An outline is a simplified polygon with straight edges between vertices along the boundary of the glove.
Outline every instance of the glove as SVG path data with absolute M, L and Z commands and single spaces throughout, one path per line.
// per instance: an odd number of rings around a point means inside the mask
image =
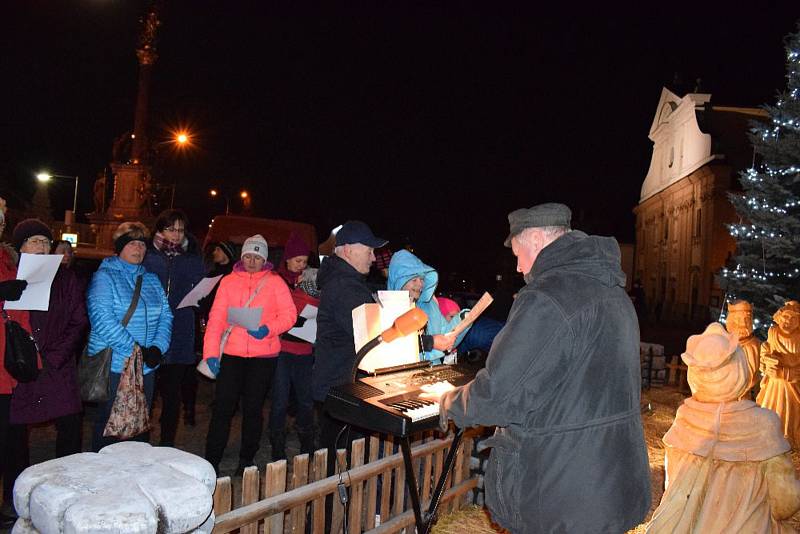
M 23 280 L 10 280 L 6 281 L 0 282 L 0 300 L 7 301 L 16 301 L 20 299 L 22 293 L 28 285 L 27 281 Z
M 256 330 L 247 330 L 248 334 L 256 339 L 260 340 L 266 337 L 269 333 L 269 329 L 266 325 L 262 325 Z
M 142 352 L 143 358 L 145 364 L 152 369 L 158 366 L 162 361 L 162 355 L 161 351 L 158 347 L 152 346 L 151 347 L 141 348 Z
M 298 316 L 296 322 L 293 327 L 295 328 L 299 328 L 303 326 L 305 324 L 306 320 L 306 318 L 301 316 Z
M 219 374 L 220 368 L 220 359 L 216 357 L 212 357 L 205 360 L 209 369 L 215 377 Z

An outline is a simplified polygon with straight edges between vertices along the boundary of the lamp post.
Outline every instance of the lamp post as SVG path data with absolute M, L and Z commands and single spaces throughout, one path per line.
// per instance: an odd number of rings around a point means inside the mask
M 227 194 L 217 189 L 211 189 L 209 192 L 210 196 L 215 197 L 222 196 L 225 200 L 226 209 L 224 214 L 229 215 L 230 207 L 230 196 Z M 242 190 L 239 193 L 239 197 L 243 200 L 243 204 L 249 202 L 249 194 L 246 190 Z
M 79 177 L 75 176 L 52 174 L 45 172 L 41 172 L 36 175 L 36 178 L 41 182 L 49 182 L 53 178 L 63 178 L 74 179 L 75 183 L 74 192 L 72 212 L 74 217 L 77 211 L 77 201 L 78 191 Z

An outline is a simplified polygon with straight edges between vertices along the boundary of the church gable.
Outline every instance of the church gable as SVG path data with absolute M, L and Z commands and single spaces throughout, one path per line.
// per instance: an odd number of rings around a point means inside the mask
M 698 125 L 696 111 L 710 101 L 711 95 L 705 94 L 688 94 L 683 97 L 678 96 L 667 89 L 663 88 L 652 124 L 648 136 L 654 144 L 649 170 L 642 186 L 640 203 L 691 173 L 714 158 L 711 152 L 711 136 L 701 131 Z

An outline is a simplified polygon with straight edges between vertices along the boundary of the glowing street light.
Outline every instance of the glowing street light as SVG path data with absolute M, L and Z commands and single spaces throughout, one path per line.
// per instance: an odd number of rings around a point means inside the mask
M 72 213 L 74 217 L 77 210 L 77 201 L 78 189 L 79 177 L 66 175 L 52 174 L 42 171 L 36 175 L 37 180 L 44 183 L 50 182 L 52 178 L 61 178 L 74 179 L 75 183 L 73 203 Z
M 179 132 L 176 136 L 175 138 L 176 142 L 180 145 L 186 145 L 189 141 L 189 136 L 184 132 Z
M 228 215 L 230 211 L 230 199 L 229 195 L 219 190 L 214 188 L 209 190 L 209 196 L 214 197 L 222 196 L 225 200 L 226 205 L 226 209 L 225 214 Z M 249 193 L 245 190 L 241 190 L 239 193 L 239 197 L 246 203 L 249 198 Z
M 240 197 L 243 199 L 245 199 L 249 196 L 247 191 L 246 190 L 242 190 L 240 193 Z

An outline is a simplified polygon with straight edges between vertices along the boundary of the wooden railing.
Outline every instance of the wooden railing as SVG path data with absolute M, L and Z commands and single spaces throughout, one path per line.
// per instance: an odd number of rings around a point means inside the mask
M 325 501 L 327 496 L 334 495 L 330 523 L 332 532 L 340 532 L 347 512 L 348 534 L 367 532 L 373 534 L 394 533 L 411 526 L 409 532 L 413 532 L 414 516 L 406 487 L 403 459 L 392 439 L 382 441 L 371 436 L 367 454 L 365 438 L 352 442 L 350 470 L 326 478 L 327 449 L 317 450 L 310 459 L 308 454 L 294 456 L 290 474 L 285 460 L 267 464 L 262 480 L 256 466 L 248 467 L 243 473 L 240 504 L 233 510 L 233 492 L 229 476 L 218 479 L 214 496 L 215 534 L 238 530 L 243 534 L 263 534 L 306 533 L 307 521 L 313 534 L 322 534 L 325 530 Z M 413 464 L 419 483 L 420 498 L 426 511 L 434 485 L 442 471 L 444 458 L 453 438 L 439 439 L 426 436 L 412 447 Z M 440 515 L 459 508 L 465 501 L 465 494 L 477 486 L 477 478 L 470 477 L 470 460 L 473 444 L 472 438 L 464 437 L 457 453 L 454 470 L 448 481 L 439 509 Z M 339 502 L 337 486 L 341 482 L 349 489 L 348 510 Z M 337 464 L 345 466 L 346 451 L 342 449 L 337 454 Z

